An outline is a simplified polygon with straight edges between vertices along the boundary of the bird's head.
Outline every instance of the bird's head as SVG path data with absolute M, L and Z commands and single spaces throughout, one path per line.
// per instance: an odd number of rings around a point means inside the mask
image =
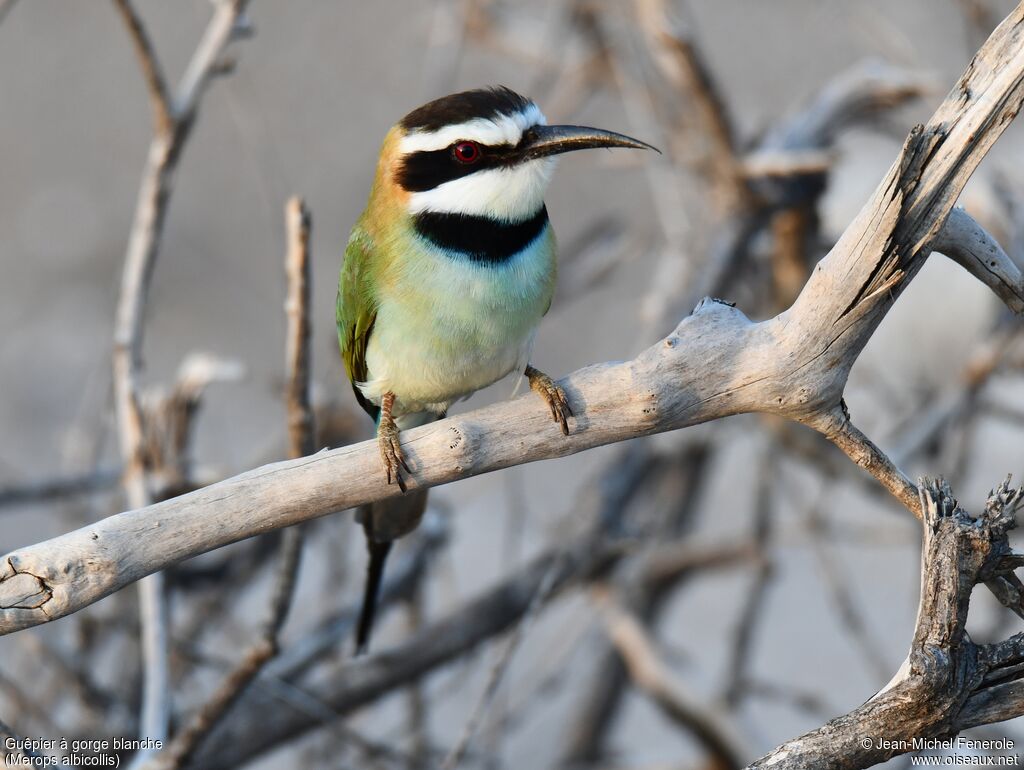
M 390 132 L 383 149 L 378 180 L 379 185 L 402 202 L 410 215 L 427 213 L 464 215 L 513 222 L 529 219 L 540 210 L 557 154 L 583 149 L 621 147 L 639 149 L 655 149 L 651 145 L 615 132 L 582 126 L 548 125 L 536 103 L 506 88 L 500 87 L 467 91 L 443 97 L 409 112 Z

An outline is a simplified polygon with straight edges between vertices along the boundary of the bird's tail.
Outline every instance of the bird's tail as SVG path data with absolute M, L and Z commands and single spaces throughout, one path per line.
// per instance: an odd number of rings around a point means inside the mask
M 365 652 L 369 641 L 376 612 L 386 560 L 394 540 L 412 531 L 418 526 L 426 507 L 428 490 L 424 489 L 409 492 L 403 496 L 373 503 L 360 508 L 358 515 L 366 535 L 369 560 L 363 602 L 357 627 L 356 642 L 356 655 Z
M 356 655 L 365 652 L 369 642 L 379 597 L 386 560 L 391 548 L 393 541 L 413 531 L 419 524 L 425 511 L 427 502 L 427 489 L 412 491 L 400 496 L 362 506 L 358 509 L 356 518 L 363 526 L 366 536 L 369 560 L 363 602 L 357 627 L 356 642 Z M 400 430 L 410 429 L 442 418 L 443 414 L 420 412 L 401 416 L 395 419 Z
M 387 557 L 392 547 L 393 541 L 387 541 L 382 543 L 376 542 L 368 534 L 367 545 L 369 558 L 363 600 L 357 628 L 356 643 L 356 655 L 360 655 L 366 652 L 375 616 L 384 569 Z

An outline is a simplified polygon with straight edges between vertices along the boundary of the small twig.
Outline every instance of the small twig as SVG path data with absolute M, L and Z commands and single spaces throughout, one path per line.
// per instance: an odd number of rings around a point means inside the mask
M 647 39 L 656 63 L 667 80 L 686 97 L 686 103 L 696 113 L 701 135 L 708 145 L 707 175 L 722 199 L 721 209 L 728 213 L 748 208 L 751 204 L 750 193 L 736 148 L 736 139 L 731 117 L 693 36 L 677 21 L 669 18 L 664 0 L 640 0 L 637 4 L 640 25 Z
M 248 649 L 240 662 L 225 678 L 217 690 L 151 765 L 151 770 L 176 770 L 189 760 L 205 737 L 223 718 L 267 663 L 279 651 L 279 635 L 291 605 L 301 558 L 303 539 L 299 526 L 285 531 L 281 545 L 277 578 L 271 597 L 267 620 L 256 641 Z M 315 436 L 309 389 L 310 385 L 310 270 L 309 247 L 310 216 L 300 198 L 292 197 L 285 207 L 287 242 L 285 269 L 288 280 L 288 297 L 285 307 L 288 326 L 286 337 L 287 400 L 290 457 L 300 457 L 311 452 Z
M 157 133 L 164 134 L 171 132 L 174 121 L 170 98 L 162 70 L 145 27 L 135 10 L 130 0 L 113 0 L 129 33 L 141 69 L 147 85 L 154 114 L 154 123 Z
M 830 171 L 836 160 L 835 150 L 825 150 L 813 148 L 759 148 L 743 156 L 741 170 L 746 178 L 784 178 L 808 175 L 821 175 Z
M 556 585 L 556 579 L 568 557 L 564 554 L 555 558 L 548 567 L 524 614 L 512 632 L 502 653 L 492 667 L 486 684 L 477 703 L 465 725 L 459 738 L 440 766 L 442 770 L 454 770 L 462 760 L 477 729 L 493 700 L 515 652 L 542 607 L 548 600 Z
M 35 634 L 26 634 L 20 638 L 32 657 L 41 662 L 54 673 L 60 690 L 65 693 L 69 688 L 75 692 L 82 707 L 93 714 L 98 716 L 109 725 L 117 723 L 122 715 L 126 717 L 127 707 L 118 701 L 116 694 L 112 691 L 100 686 L 94 679 L 92 674 L 81 661 L 78 656 L 73 657 L 59 650 L 41 635 Z
M 838 409 L 818 415 L 809 423 L 848 456 L 854 463 L 868 471 L 874 477 L 898 500 L 912 513 L 920 519 L 920 509 L 917 487 L 872 441 L 853 425 L 848 416 Z
M 744 544 L 738 545 L 736 550 L 695 545 L 682 538 L 682 534 L 699 512 L 698 503 L 707 484 L 714 456 L 713 443 L 707 440 L 679 449 L 671 463 L 664 459 L 652 467 L 657 459 L 633 447 L 622 453 L 625 458 L 610 464 L 603 483 L 596 488 L 602 493 L 602 517 L 617 529 L 629 528 L 632 504 L 640 492 L 656 491 L 674 502 L 652 536 L 663 542 L 647 551 L 636 566 L 615 577 L 615 583 L 631 609 L 648 625 L 656 624 L 674 592 L 701 570 L 727 566 L 744 559 Z M 572 726 L 566 732 L 566 744 L 562 752 L 562 763 L 568 766 L 593 764 L 602 758 L 612 726 L 627 694 L 628 674 L 621 657 L 610 641 L 603 640 L 601 648 L 593 653 L 595 663 L 577 707 Z
M 890 676 L 882 649 L 871 635 L 868 625 L 857 606 L 855 598 L 842 572 L 842 566 L 835 548 L 831 547 L 831 541 L 843 542 L 831 536 L 822 508 L 832 495 L 827 486 L 816 501 L 807 510 L 806 517 L 813 548 L 824 583 L 832 598 L 830 604 L 837 614 L 845 631 L 844 636 L 852 640 L 859 649 L 867 666 L 877 677 L 876 681 L 885 682 Z
M 14 709 L 21 719 L 34 722 L 41 729 L 53 734 L 59 734 L 61 729 L 47 709 L 37 699 L 34 692 L 28 692 L 19 684 L 2 672 L 0 672 L 0 690 L 3 694 L 6 705 Z
M 0 22 L 1 24 L 13 8 L 17 0 L 0 0 Z
M 220 1 L 190 62 L 175 99 L 171 102 L 159 63 L 142 22 L 128 0 L 115 0 L 134 46 L 153 103 L 155 126 L 126 250 L 114 332 L 113 381 L 121 457 L 124 467 L 123 484 L 130 507 L 148 506 L 154 499 L 142 451 L 147 439 L 140 395 L 139 379 L 142 354 L 144 322 L 150 284 L 164 226 L 172 180 L 201 93 L 245 5 L 245 0 Z M 143 697 L 140 736 L 165 741 L 169 730 L 170 706 L 168 658 L 168 615 L 163 574 L 153 573 L 140 582 L 140 616 L 142 623 L 143 677 Z M 147 752 L 139 752 L 135 762 L 144 761 Z
M 606 595 L 601 598 L 601 609 L 604 615 L 608 635 L 625 662 L 632 680 L 666 716 L 684 730 L 692 733 L 714 759 L 716 768 L 742 768 L 749 752 L 735 727 L 728 722 L 724 714 L 687 692 L 671 673 L 661 660 L 650 637 L 637 619 Z
M 426 770 L 429 766 L 428 758 L 430 754 L 431 741 L 429 735 L 429 723 L 430 703 L 424 681 L 416 680 L 411 683 L 406 693 L 407 725 L 411 755 L 407 770 Z M 405 601 L 405 609 L 408 633 L 413 636 L 424 627 L 424 585 L 415 583 Z
M 381 592 L 379 604 L 382 609 L 409 595 L 424 579 L 428 566 L 448 542 L 449 534 L 447 523 L 442 517 L 428 512 L 417 531 L 409 537 L 409 547 L 403 549 L 394 565 L 390 565 Z M 282 651 L 267 667 L 266 674 L 281 679 L 296 679 L 337 649 L 340 643 L 354 628 L 360 609 L 358 603 L 324 619 L 318 626 Z
M 740 613 L 730 647 L 729 663 L 726 667 L 727 680 L 723 689 L 723 700 L 734 709 L 739 705 L 747 683 L 747 674 L 750 667 L 755 637 L 761 621 L 765 616 L 765 602 L 772 580 L 774 568 L 769 556 L 774 524 L 773 496 L 778 470 L 775 453 L 777 445 L 774 440 L 767 444 L 761 459 L 753 520 L 753 539 L 760 556 Z
M 764 680 L 748 677 L 744 684 L 744 691 L 749 697 L 775 701 L 817 717 L 825 717 L 836 712 L 819 694 L 797 689 L 788 684 L 782 685 Z
M 72 476 L 52 478 L 0 488 L 0 507 L 31 504 L 42 504 L 61 499 L 108 489 L 116 485 L 120 479 L 120 472 L 108 470 L 100 470 Z
M 313 695 L 341 716 L 403 686 L 442 665 L 458 658 L 481 643 L 510 629 L 528 612 L 554 564 L 561 564 L 554 571 L 552 595 L 574 581 L 593 579 L 603 574 L 624 555 L 624 544 L 595 538 L 591 531 L 573 541 L 534 558 L 498 585 L 447 616 L 440 618 L 397 647 L 348 664 L 313 681 L 308 688 Z M 285 739 L 292 739 L 320 724 L 308 714 L 284 711 L 268 722 L 261 716 L 266 714 L 267 702 L 253 691 L 211 739 L 208 746 L 193 761 L 196 770 L 213 770 L 226 767 L 236 767 Z
M 46 767 L 55 767 L 52 757 L 45 756 L 25 746 L 25 739 L 17 733 L 2 720 L 0 720 L 0 759 L 4 760 L 5 766 Z M 0 20 L 2 20 L 3 4 L 0 4 Z M 64 768 L 63 763 L 58 766 Z
M 312 454 L 315 450 L 316 435 L 313 426 L 313 412 L 310 400 L 310 344 L 311 326 L 309 316 L 310 294 L 311 294 L 309 252 L 311 217 L 300 197 L 292 197 L 286 204 L 285 212 L 287 236 L 287 250 L 285 260 L 285 270 L 288 281 L 288 289 L 285 311 L 288 318 L 288 331 L 286 339 L 287 400 L 289 437 L 289 455 L 294 458 Z

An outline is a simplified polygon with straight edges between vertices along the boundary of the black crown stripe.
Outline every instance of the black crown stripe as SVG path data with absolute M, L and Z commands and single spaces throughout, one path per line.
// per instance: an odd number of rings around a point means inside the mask
M 503 86 L 473 90 L 448 95 L 430 102 L 412 111 L 400 121 L 400 126 L 407 131 L 436 131 L 446 126 L 463 123 L 478 118 L 491 119 L 504 115 L 511 115 L 525 110 L 532 104 L 530 100 Z

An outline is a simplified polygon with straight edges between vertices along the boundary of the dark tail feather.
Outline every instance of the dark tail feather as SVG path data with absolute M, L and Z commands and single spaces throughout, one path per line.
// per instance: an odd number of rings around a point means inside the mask
M 377 542 L 368 537 L 367 543 L 369 558 L 364 596 L 357 629 L 356 644 L 356 656 L 365 653 L 369 642 L 376 611 L 386 560 L 392 546 L 393 541 Z
M 418 526 L 426 507 L 428 489 L 412 491 L 399 497 L 364 505 L 359 508 L 356 518 L 362 525 L 366 535 L 369 558 L 364 597 L 357 629 L 356 655 L 364 653 L 370 637 L 379 599 L 386 559 L 395 540 L 411 532 Z

